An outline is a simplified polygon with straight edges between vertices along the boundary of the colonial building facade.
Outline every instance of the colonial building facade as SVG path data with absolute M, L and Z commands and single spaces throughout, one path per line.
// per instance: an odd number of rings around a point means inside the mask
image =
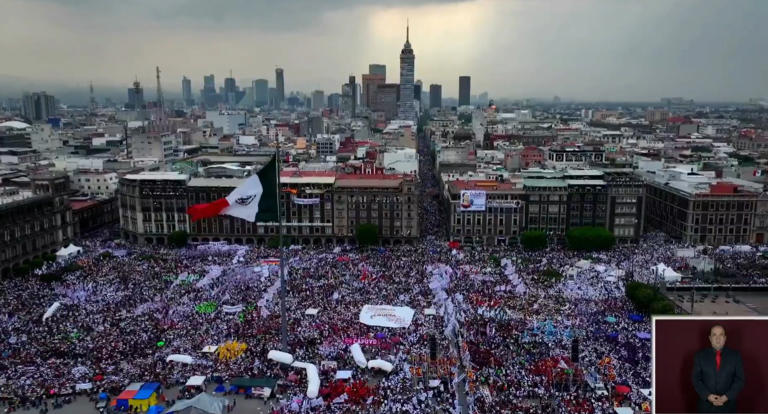
M 70 193 L 69 178 L 64 174 L 47 174 L 30 177 L 32 184 L 31 189 L 4 187 L 0 188 L 0 271 L 3 277 L 11 275 L 14 268 L 47 254 L 54 253 L 64 245 L 68 244 L 72 237 L 72 213 L 68 203 Z

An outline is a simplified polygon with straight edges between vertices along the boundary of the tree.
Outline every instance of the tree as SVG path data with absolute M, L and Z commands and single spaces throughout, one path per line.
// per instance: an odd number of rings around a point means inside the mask
M 31 259 L 29 265 L 32 270 L 41 268 L 44 264 L 44 263 L 43 259 L 39 258 Z
M 580 251 L 590 251 L 607 250 L 614 246 L 615 242 L 615 236 L 607 229 L 600 227 L 583 226 L 570 229 L 566 234 L 566 240 L 569 249 Z
M 675 314 L 675 306 L 671 301 L 666 298 L 662 298 L 655 301 L 650 305 L 650 313 L 655 315 L 664 314 Z
M 44 261 L 48 262 L 52 262 L 56 261 L 57 258 L 55 254 L 49 253 L 47 253 L 42 255 L 42 257 Z
M 29 274 L 30 270 L 29 266 L 25 264 L 23 264 L 14 268 L 13 271 L 14 275 L 18 277 L 25 276 Z
M 363 247 L 367 246 L 378 245 L 379 241 L 379 233 L 378 226 L 374 224 L 370 223 L 364 223 L 357 226 L 356 231 L 356 235 L 357 241 L 359 246 Z
M 530 230 L 522 233 L 521 238 L 521 243 L 523 247 L 527 250 L 541 250 L 547 247 L 547 234 L 543 231 Z
M 189 236 L 188 232 L 182 230 L 178 230 L 169 234 L 168 239 L 168 245 L 179 248 L 185 247 L 187 244 Z

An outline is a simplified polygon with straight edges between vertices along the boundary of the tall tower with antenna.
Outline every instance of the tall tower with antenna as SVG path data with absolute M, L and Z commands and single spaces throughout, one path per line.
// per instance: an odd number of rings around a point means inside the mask
M 160 71 L 159 66 L 156 66 L 157 95 L 158 115 L 158 122 L 165 118 L 164 117 L 165 112 L 164 109 L 164 100 L 161 87 L 160 75 Z

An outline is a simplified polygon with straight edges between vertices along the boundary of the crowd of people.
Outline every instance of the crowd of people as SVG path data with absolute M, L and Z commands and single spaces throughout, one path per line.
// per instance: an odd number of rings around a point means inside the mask
M 506 247 L 449 248 L 441 223 L 444 214 L 436 198 L 425 197 L 422 206 L 423 239 L 418 245 L 364 250 L 353 247 L 290 249 L 285 259 L 287 298 L 287 349 L 297 360 L 323 366 L 319 397 L 306 398 L 307 382 L 302 370 L 286 372 L 266 357 L 270 350 L 282 350 L 278 249 L 210 244 L 177 249 L 147 248 L 84 239 L 84 254 L 71 260 L 78 266 L 54 265 L 45 272 L 62 272 L 62 280 L 52 282 L 34 278 L 0 281 L 0 396 L 25 403 L 44 397 L 57 397 L 85 383 L 115 396 L 133 381 L 157 381 L 168 386 L 183 384 L 189 376 L 270 377 L 281 380 L 275 410 L 285 412 L 348 412 L 402 413 L 458 412 L 461 404 L 478 413 L 612 413 L 616 404 L 642 411 L 650 400 L 650 319 L 634 311 L 623 291 L 625 279 L 654 280 L 649 264 L 683 265 L 674 253 L 678 246 L 658 234 L 647 236 L 638 243 L 587 256 L 556 247 L 536 252 Z M 413 320 L 403 328 L 371 326 L 359 322 L 364 305 L 389 305 L 414 309 Z M 394 371 L 385 374 L 356 366 L 348 345 L 358 342 L 368 360 L 381 359 L 394 364 Z M 420 142 L 421 184 L 425 194 L 438 188 L 427 143 Z M 248 345 L 244 352 L 235 358 L 220 358 L 201 349 L 234 340 Z M 335 369 L 353 371 L 345 386 L 335 380 Z M 193 364 L 165 360 L 174 353 L 193 357 Z M 541 277 L 550 268 L 565 276 L 561 279 Z M 62 305 L 43 321 L 43 314 L 57 301 Z M 578 356 L 571 353 L 574 340 L 579 342 Z M 599 393 L 597 384 L 606 384 L 607 393 Z

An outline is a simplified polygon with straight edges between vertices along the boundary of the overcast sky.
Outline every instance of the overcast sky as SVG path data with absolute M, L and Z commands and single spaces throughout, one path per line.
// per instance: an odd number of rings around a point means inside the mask
M 657 101 L 662 96 L 681 96 L 703 101 L 743 101 L 751 97 L 768 96 L 768 0 L 290 0 L 0 0 L 0 57 L 0 96 L 13 88 L 7 82 L 50 84 L 86 85 L 91 79 L 96 86 L 129 87 L 135 75 L 146 86 L 148 99 L 154 97 L 154 67 L 161 66 L 164 90 L 177 95 L 183 74 L 190 78 L 197 97 L 204 74 L 214 73 L 219 87 L 231 69 L 240 86 L 257 78 L 267 78 L 274 87 L 274 68 L 279 65 L 285 69 L 286 90 L 309 92 L 315 88 L 337 93 L 350 74 L 366 74 L 369 63 L 386 63 L 388 82 L 399 82 L 399 52 L 405 40 L 406 18 L 411 20 L 411 41 L 416 57 L 416 80 L 443 85 L 443 96 L 457 96 L 459 75 L 471 75 L 473 95 L 487 90 L 491 97 L 526 98 L 559 96 L 564 99 Z

